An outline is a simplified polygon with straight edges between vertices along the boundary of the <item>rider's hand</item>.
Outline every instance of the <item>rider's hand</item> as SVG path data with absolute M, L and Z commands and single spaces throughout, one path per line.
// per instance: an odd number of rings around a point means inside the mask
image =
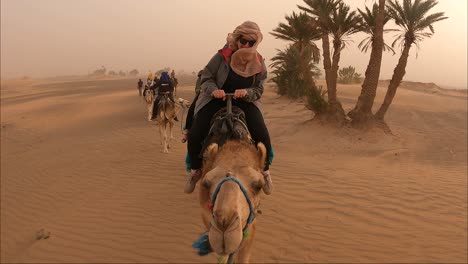
M 234 99 L 238 98 L 242 98 L 246 96 L 247 94 L 247 90 L 245 89 L 236 89 L 234 93 L 233 99 L 234 97 Z
M 225 91 L 221 89 L 218 89 L 212 92 L 212 96 L 215 98 L 222 99 L 224 100 L 226 95 L 225 96 Z

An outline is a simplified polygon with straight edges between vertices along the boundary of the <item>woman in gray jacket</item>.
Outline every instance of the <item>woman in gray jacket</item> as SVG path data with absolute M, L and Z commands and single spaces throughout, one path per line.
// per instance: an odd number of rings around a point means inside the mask
M 253 140 L 264 144 L 267 149 L 267 153 L 272 153 L 269 134 L 259 107 L 261 97 L 263 93 L 263 84 L 267 76 L 267 71 L 263 59 L 256 50 L 262 39 L 262 35 L 257 24 L 250 21 L 246 21 L 235 29 L 233 33 L 228 34 L 227 43 L 224 48 L 217 52 L 203 70 L 201 78 L 201 91 L 196 102 L 193 123 L 188 134 L 188 152 L 191 164 L 191 170 L 184 191 L 191 194 L 201 176 L 202 159 L 200 155 L 202 148 L 201 142 L 207 137 L 210 127 L 210 122 L 215 113 L 227 104 L 224 101 L 226 93 L 234 93 L 233 105 L 242 109 L 245 114 L 246 122 Z M 263 173 L 265 180 L 264 192 L 269 195 L 273 189 L 269 169 L 271 158 L 265 165 Z

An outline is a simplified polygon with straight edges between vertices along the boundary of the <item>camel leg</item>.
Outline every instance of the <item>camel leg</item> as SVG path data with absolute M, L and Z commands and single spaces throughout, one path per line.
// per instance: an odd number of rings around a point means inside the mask
M 173 122 L 169 122 L 170 135 L 170 139 L 174 139 L 173 133 L 173 129 L 174 123 Z
M 165 121 L 164 126 L 164 151 L 162 152 L 167 153 L 169 153 L 168 148 L 168 141 L 167 128 L 167 124 Z
M 172 128 L 173 124 L 169 121 L 168 120 L 167 127 L 170 130 L 167 133 L 167 142 L 168 150 L 171 146 L 171 139 L 173 138 L 172 135 Z
M 159 124 L 158 127 L 159 127 L 160 139 L 160 144 L 163 145 L 164 145 L 164 141 L 163 128 L 163 124 Z
M 150 105 L 147 110 L 148 115 L 147 119 L 148 117 L 148 121 L 151 121 L 152 109 L 152 105 Z

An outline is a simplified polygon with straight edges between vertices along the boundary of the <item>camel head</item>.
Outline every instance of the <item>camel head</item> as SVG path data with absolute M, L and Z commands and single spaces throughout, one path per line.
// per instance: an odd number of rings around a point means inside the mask
M 249 216 L 253 217 L 255 210 L 258 206 L 260 202 L 260 193 L 265 183 L 261 172 L 265 163 L 266 155 L 266 148 L 261 142 L 256 147 L 248 142 L 239 140 L 230 140 L 220 147 L 215 143 L 211 144 L 204 153 L 204 162 L 201 182 L 200 187 L 200 201 L 204 209 L 203 214 L 204 222 L 209 228 L 209 239 L 211 247 L 218 255 L 227 255 L 236 252 L 239 248 L 243 239 L 244 235 L 243 231 L 250 232 L 254 227 L 248 223 Z M 241 184 L 246 194 L 241 190 Z M 248 199 L 250 200 L 252 207 L 250 207 Z
M 190 103 L 189 101 L 182 98 L 178 98 L 176 102 L 181 105 L 181 106 L 185 108 L 189 108 L 190 107 Z
M 145 98 L 147 104 L 151 104 L 152 103 L 154 99 L 154 95 L 152 91 L 148 90 L 146 93 Z

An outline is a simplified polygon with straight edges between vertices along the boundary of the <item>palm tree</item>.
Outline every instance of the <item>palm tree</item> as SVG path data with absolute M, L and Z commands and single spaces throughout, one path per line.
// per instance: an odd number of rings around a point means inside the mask
M 288 48 L 284 51 L 277 49 L 277 55 L 272 58 L 272 62 L 269 66 L 273 69 L 272 72 L 274 76 L 272 79 L 273 82 L 277 84 L 278 89 L 277 93 L 280 95 L 287 95 L 289 86 L 289 80 L 290 82 L 289 76 L 295 76 L 294 71 L 296 67 L 290 65 L 297 61 L 296 58 L 291 58 L 288 54 Z
M 316 89 L 315 83 L 313 78 L 319 74 L 319 70 L 314 63 L 312 57 L 313 48 L 310 46 L 306 46 L 301 52 L 295 44 L 290 44 L 284 51 L 278 50 L 277 55 L 272 58 L 272 62 L 270 66 L 273 68 L 273 73 L 275 76 L 272 81 L 278 85 L 278 93 L 282 95 L 286 95 L 293 98 L 301 97 L 308 94 L 308 90 L 312 89 Z
M 376 22 L 376 18 L 378 14 L 379 8 L 378 10 L 378 6 L 375 2 L 371 10 L 366 6 L 364 11 L 360 9 L 358 9 L 362 19 L 361 31 L 369 35 L 358 44 L 358 48 L 363 52 L 367 52 L 370 47 L 371 49 L 373 40 L 375 37 Z M 393 48 L 384 42 L 383 51 L 390 51 L 395 54 Z M 384 26 L 391 19 L 387 12 L 386 12 L 384 16 L 383 24 Z M 394 29 L 383 29 L 383 33 L 394 31 Z
M 302 12 L 298 15 L 294 11 L 291 16 L 286 16 L 285 18 L 289 24 L 279 23 L 278 27 L 273 30 L 270 34 L 274 36 L 275 38 L 293 42 L 293 45 L 297 47 L 300 52 L 302 52 L 304 48 L 310 46 L 313 52 L 312 54 L 314 62 L 318 62 L 320 57 L 319 53 L 320 51 L 316 44 L 313 41 L 320 39 L 321 37 L 320 31 L 316 30 L 311 30 L 311 25 L 312 21 L 310 17 L 306 14 Z
M 321 32 L 314 26 L 313 21 L 306 13 L 302 12 L 298 14 L 294 13 L 290 16 L 286 16 L 287 24 L 282 23 L 270 33 L 276 38 L 292 42 L 285 51 L 278 50 L 277 56 L 273 57 L 271 66 L 275 75 L 273 80 L 277 85 L 279 94 L 295 98 L 304 96 L 311 97 L 315 105 L 311 108 L 316 114 L 324 112 L 327 104 L 323 96 L 317 89 L 314 79 L 318 74 L 320 70 L 314 65 L 320 60 L 320 50 L 313 41 L 317 40 L 321 38 Z
M 413 43 L 419 48 L 419 43 L 425 38 L 431 37 L 435 33 L 433 23 L 449 18 L 444 16 L 444 12 L 440 12 L 429 15 L 426 14 L 438 3 L 436 0 L 403 0 L 403 6 L 395 0 L 390 0 L 388 7 L 390 16 L 394 19 L 396 25 L 400 27 L 398 35 L 392 45 L 393 48 L 397 43 L 402 49 L 402 53 L 396 66 L 383 103 L 375 115 L 378 120 L 383 120 L 384 116 L 388 109 L 404 76 L 410 49 Z
M 326 82 L 328 87 L 330 87 L 329 81 L 331 68 L 330 48 L 329 33 L 329 27 L 331 23 L 331 15 L 341 1 L 342 0 L 304 0 L 308 7 L 298 6 L 299 8 L 307 13 L 314 19 L 312 24 L 316 27 L 320 29 L 321 33 L 323 54 L 324 59 L 323 60 L 325 75 Z
M 385 13 L 385 0 L 379 0 L 379 10 L 376 18 L 373 41 L 372 42 L 372 48 L 369 63 L 365 72 L 365 76 L 360 95 L 354 109 L 349 112 L 348 115 L 352 120 L 352 125 L 359 127 L 365 127 L 372 123 L 374 119 L 372 112 L 372 108 L 376 93 L 380 73 L 383 49 L 384 45 L 383 36 L 383 29 Z
M 345 114 L 340 102 L 338 101 L 336 88 L 337 74 L 341 51 L 345 47 L 346 37 L 358 31 L 357 27 L 359 19 L 355 11 L 351 12 L 349 6 L 345 5 L 341 0 L 304 0 L 308 7 L 298 6 L 301 10 L 306 11 L 314 20 L 313 24 L 321 30 L 323 53 L 323 62 L 325 73 L 325 77 L 327 85 L 328 101 L 327 120 L 342 124 L 345 119 Z M 331 59 L 330 42 L 329 35 L 333 36 L 333 56 Z
M 350 7 L 343 3 L 339 3 L 338 7 L 333 11 L 330 26 L 330 32 L 333 37 L 333 48 L 332 65 L 330 73 L 330 87 L 328 87 L 329 91 L 329 102 L 339 104 L 336 93 L 337 91 L 336 86 L 341 52 L 345 47 L 349 36 L 360 31 L 361 18 L 358 16 L 356 11 L 350 11 Z M 340 104 L 339 108 L 340 107 L 343 112 L 343 119 L 344 117 L 344 112 Z

